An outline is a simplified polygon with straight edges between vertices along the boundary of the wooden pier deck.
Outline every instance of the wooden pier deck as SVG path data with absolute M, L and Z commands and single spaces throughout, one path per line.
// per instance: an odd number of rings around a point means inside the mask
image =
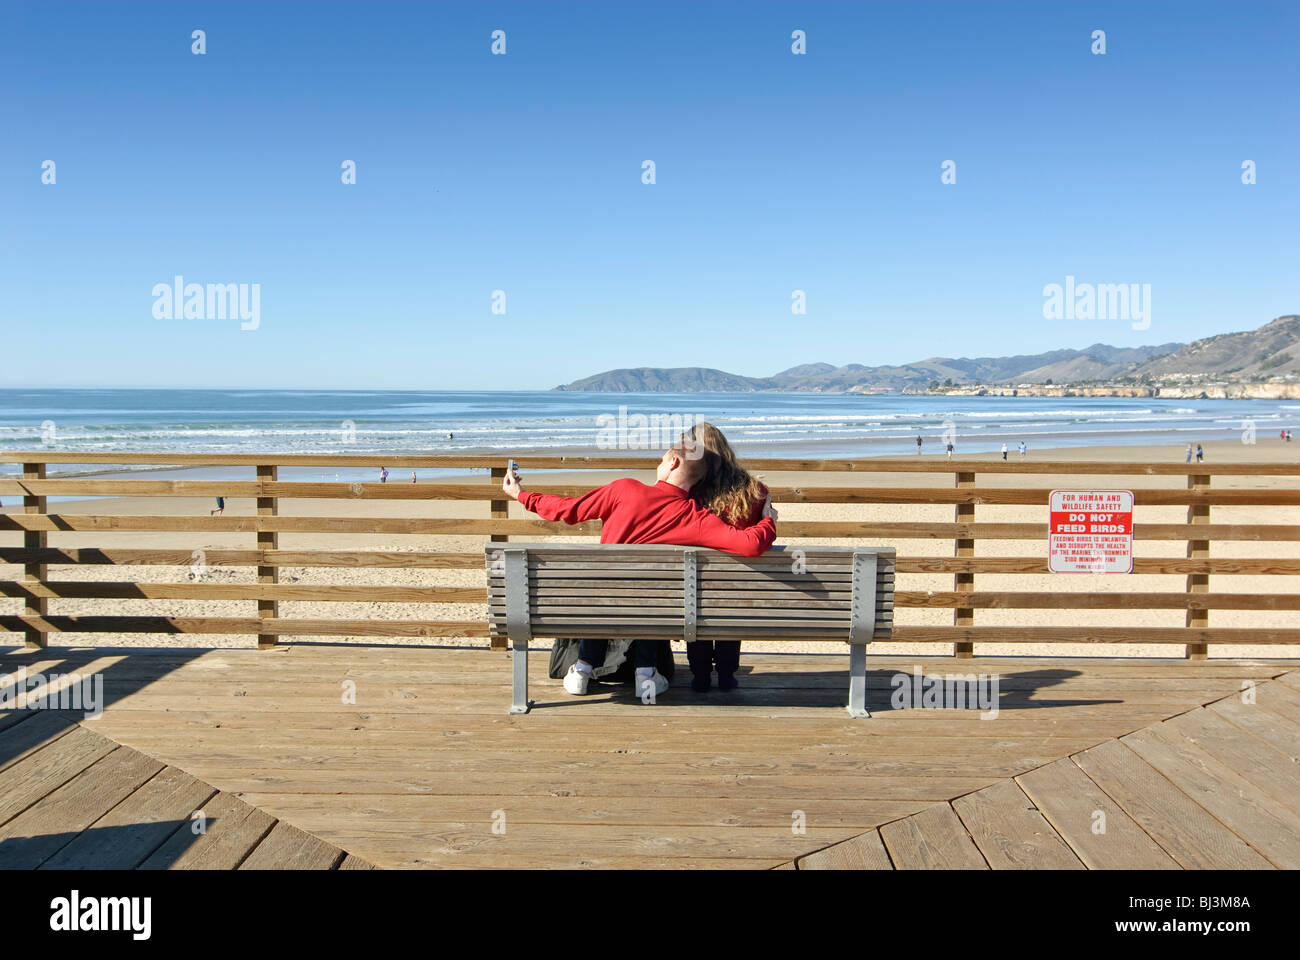
M 1292 664 L 1276 661 L 871 657 L 867 721 L 846 716 L 847 655 L 745 655 L 737 692 L 694 695 L 682 672 L 657 706 L 642 705 L 627 688 L 573 699 L 545 675 L 545 656 L 530 657 L 535 708 L 526 716 L 508 716 L 508 655 L 479 649 L 287 643 L 271 650 L 9 649 L 0 655 L 0 672 L 103 674 L 106 708 L 98 719 L 45 711 L 0 711 L 0 866 L 174 866 L 740 868 L 1292 867 L 1300 864 L 1300 682 Z M 986 720 L 976 710 L 890 709 L 891 677 L 920 667 L 930 674 L 996 674 L 1000 677 L 999 712 Z M 206 836 L 194 836 L 189 816 L 201 806 L 211 818 Z M 1255 704 L 1242 703 L 1243 681 L 1254 683 Z
M 16 710 L 0 715 L 0 869 L 374 869 L 371 865 L 171 766 L 124 746 L 78 723 L 81 715 L 60 711 Z

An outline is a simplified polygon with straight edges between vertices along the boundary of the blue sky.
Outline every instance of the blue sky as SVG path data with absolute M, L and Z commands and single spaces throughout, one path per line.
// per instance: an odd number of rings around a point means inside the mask
M 523 3 L 6 3 L 0 7 L 0 287 L 6 362 L 0 386 L 130 386 L 461 389 L 544 388 L 617 366 L 708 366 L 760 377 L 802 362 L 900 363 L 932 356 L 993 356 L 1090 345 L 1164 343 L 1254 327 L 1300 308 L 1300 64 L 1298 3 Z M 1151 329 L 1136 332 L 1128 320 L 1045 321 L 1042 288 L 1070 275 L 1080 282 L 1151 284 Z M 155 319 L 152 289 L 180 274 L 189 282 L 260 284 L 259 329 L 220 319 Z M 791 54 L 792 30 L 806 30 L 807 54 Z M 1106 30 L 1106 55 L 1089 52 L 1094 29 Z M 1241 161 L 1255 161 L 1258 183 L 1241 184 Z M 356 161 L 357 184 L 340 183 L 342 161 Z M 506 56 L 490 54 L 495 29 L 506 31 Z M 207 53 L 191 54 L 193 29 L 206 31 Z M 806 291 L 807 314 L 791 314 L 794 289 Z M 506 315 L 492 315 L 492 291 L 506 291 Z M 956 162 L 957 183 L 940 183 L 943 161 Z M 41 184 L 44 160 L 56 161 L 56 184 Z M 641 183 L 643 160 L 656 162 L 656 184 Z

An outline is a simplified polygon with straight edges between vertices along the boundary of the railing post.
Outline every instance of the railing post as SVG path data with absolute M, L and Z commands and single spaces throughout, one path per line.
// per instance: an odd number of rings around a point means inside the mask
M 490 511 L 490 520 L 504 520 L 508 518 L 508 506 L 510 501 L 502 494 L 500 499 L 493 499 L 489 501 Z M 495 490 L 499 490 L 506 474 L 506 467 L 491 467 L 490 478 Z M 494 650 L 507 650 L 507 637 L 501 636 L 491 638 L 490 648 Z M 489 536 L 491 542 L 508 542 L 508 534 L 493 534 Z
M 1185 626 L 1191 628 L 1209 628 L 1209 609 L 1187 609 Z M 1209 593 L 1209 574 L 1194 574 L 1188 574 L 1186 589 L 1188 594 Z M 1210 523 L 1210 509 L 1209 505 L 1193 504 L 1188 507 L 1188 524 L 1203 525 Z M 1186 558 L 1208 559 L 1210 552 L 1209 540 L 1189 540 L 1187 547 Z M 1209 491 L 1212 476 L 1205 474 L 1193 474 L 1188 476 L 1188 489 L 1194 492 Z M 1208 645 L 1204 643 L 1188 643 L 1185 648 L 1185 658 L 1191 660 L 1203 660 L 1208 658 Z
M 974 572 L 956 572 L 954 576 L 954 591 L 961 593 L 974 592 Z M 958 523 L 973 523 L 975 518 L 975 503 L 957 503 L 954 520 Z M 954 610 L 954 627 L 974 627 L 974 609 L 959 607 Z M 954 557 L 973 557 L 975 553 L 975 540 L 971 538 L 956 538 Z M 957 489 L 972 489 L 975 485 L 976 474 L 972 472 L 957 472 L 955 485 Z M 954 646 L 954 657 L 966 659 L 973 657 L 973 642 L 965 641 L 957 641 Z
M 25 563 L 24 568 L 24 585 L 44 585 L 48 570 L 47 563 Z M 48 598 L 28 596 L 25 600 L 24 614 L 45 618 L 48 614 Z M 45 549 L 49 543 L 47 531 L 29 531 L 24 531 L 24 548 L 28 550 Z M 48 644 L 48 632 L 29 627 L 25 632 L 25 646 L 29 649 L 45 648 Z M 23 496 L 24 514 L 46 514 L 48 500 L 43 496 Z M 42 463 L 23 463 L 23 480 L 38 480 L 46 478 L 46 465 Z
M 264 555 L 260 559 L 265 559 L 265 551 L 279 549 L 278 532 L 264 531 L 259 528 L 256 534 L 258 551 Z M 256 501 L 258 518 L 278 516 L 278 498 L 259 496 Z M 258 584 L 278 584 L 278 565 L 274 563 L 258 564 Z M 279 618 L 278 600 L 258 599 L 258 620 Z M 260 465 L 255 468 L 259 483 L 278 480 L 278 469 L 275 465 L 265 466 Z M 278 635 L 258 632 L 258 649 L 274 647 L 278 641 Z

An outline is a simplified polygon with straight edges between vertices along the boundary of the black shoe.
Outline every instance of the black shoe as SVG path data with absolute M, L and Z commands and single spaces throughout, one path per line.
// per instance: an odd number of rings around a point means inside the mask
M 720 690 L 725 691 L 729 691 L 738 687 L 738 683 L 733 673 L 728 673 L 718 672 L 718 685 Z
M 691 686 L 694 691 L 698 693 L 707 692 L 711 686 L 711 675 L 713 667 L 713 643 L 706 641 L 687 642 L 686 647 L 689 665 L 693 675 Z

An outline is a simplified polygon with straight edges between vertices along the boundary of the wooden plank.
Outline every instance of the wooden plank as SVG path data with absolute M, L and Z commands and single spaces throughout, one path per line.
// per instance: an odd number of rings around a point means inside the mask
M 173 583 L 154 583 L 111 581 L 57 581 L 34 585 L 0 580 L 0 596 L 20 597 L 115 599 L 248 600 L 332 602 L 465 603 L 487 602 L 487 593 L 483 588 L 320 585 L 284 584 L 218 584 L 183 582 Z
M 0 632 L 23 632 L 32 624 L 47 632 L 108 633 L 315 635 L 324 636 L 415 636 L 448 638 L 488 636 L 491 626 L 481 621 L 428 620 L 379 620 L 283 618 L 261 621 L 256 618 L 220 617 L 79 616 L 51 615 L 33 619 L 22 615 L 0 615 Z M 1300 644 L 1300 628 L 1221 628 L 1001 627 L 892 626 L 892 633 L 877 633 L 877 639 L 914 643 L 952 643 L 958 640 L 1005 643 L 1184 644 L 1191 641 L 1229 645 Z M 790 633 L 767 631 L 762 639 L 808 640 L 807 630 L 820 626 L 814 621 L 792 621 Z M 537 622 L 536 639 L 580 635 L 569 632 L 572 622 L 547 620 Z M 718 629 L 716 636 L 725 636 L 725 629 L 742 629 L 753 625 L 743 620 L 722 622 L 713 617 L 700 623 L 702 630 Z M 648 625 L 637 632 L 649 636 L 680 637 L 680 631 Z M 585 618 L 582 624 L 588 628 L 606 626 L 597 618 Z M 618 620 L 607 625 L 614 626 L 628 621 Z
M 469 569 L 483 567 L 483 555 L 476 553 L 445 553 L 436 551 L 294 550 L 281 549 L 264 553 L 256 550 L 205 550 L 207 566 L 253 566 L 269 562 L 282 566 L 439 569 Z M 192 563 L 192 550 L 116 548 L 45 548 L 34 550 L 18 547 L 0 547 L 0 563 L 27 564 L 145 565 L 188 566 Z M 1135 557 L 1133 574 L 1176 574 L 1207 573 L 1229 575 L 1267 575 L 1290 576 L 1300 574 L 1300 559 L 1218 558 L 1191 559 Z M 1046 557 L 897 557 L 897 571 L 901 573 L 1047 573 Z
M 1300 724 L 1279 714 L 1253 704 L 1243 704 L 1237 697 L 1231 697 L 1207 705 L 1207 708 L 1286 755 L 1291 764 L 1300 764 Z
M 337 867 L 344 855 L 342 850 L 280 820 L 268 834 L 239 866 L 240 870 L 266 869 L 285 870 L 329 870 Z
M 1177 869 L 1178 865 L 1121 807 L 1068 758 L 1064 758 L 1017 777 L 1017 783 L 1052 827 L 1089 869 Z
M 272 496 L 259 496 L 255 502 L 259 521 L 264 522 L 274 521 L 278 513 L 278 500 Z M 274 599 L 257 599 L 257 615 L 263 625 L 279 617 L 279 601 Z M 256 536 L 257 550 L 264 552 L 278 549 L 278 532 L 270 531 L 258 526 Z M 257 577 L 259 585 L 276 585 L 279 579 L 278 564 L 269 563 L 257 566 Z M 263 484 L 277 479 L 277 466 L 263 464 L 256 467 L 257 480 Z M 278 641 L 278 635 L 266 632 L 260 625 L 258 632 L 257 645 L 262 649 L 275 646 Z
M 375 838 L 340 833 L 331 835 L 331 841 L 342 846 L 352 846 L 382 869 L 451 869 L 474 870 L 594 870 L 768 870 L 788 861 L 789 857 L 657 857 L 653 855 L 612 855 L 594 845 L 572 844 L 570 852 L 550 853 L 529 852 L 525 855 L 516 849 L 504 853 L 479 850 L 452 851 L 441 847 L 419 848 L 400 838 Z
M 1255 689 L 1256 704 L 1290 719 L 1300 717 L 1300 692 L 1285 684 L 1279 683 L 1258 683 Z
M 1188 525 L 1196 527 L 1208 527 L 1210 523 L 1210 506 L 1198 503 L 1189 506 L 1187 515 Z M 1209 626 L 1208 607 L 1188 607 L 1185 622 L 1188 628 L 1204 628 Z M 1209 593 L 1209 576 L 1205 574 L 1189 574 L 1187 580 L 1186 591 L 1189 596 Z M 1186 557 L 1194 559 L 1207 558 L 1211 552 L 1209 539 L 1189 539 L 1186 549 Z M 1211 476 L 1202 474 L 1188 475 L 1187 485 L 1189 490 L 1200 493 L 1208 489 L 1211 483 Z M 1190 660 L 1202 660 L 1208 658 L 1208 646 L 1203 643 L 1190 643 L 1185 647 L 1184 656 Z
M 30 590 L 47 579 L 48 571 L 47 566 L 38 562 L 25 564 L 22 584 Z M 48 500 L 43 496 L 24 495 L 23 500 L 23 512 L 27 517 L 38 518 L 46 513 Z M 24 600 L 24 614 L 30 617 L 41 618 L 48 614 L 48 601 L 29 593 Z M 42 648 L 48 645 L 48 633 L 29 624 L 24 631 L 26 648 Z M 23 547 L 28 550 L 40 550 L 48 546 L 48 534 L 43 531 L 26 530 L 23 536 Z M 46 467 L 43 462 L 28 462 L 23 464 L 23 480 L 45 479 Z
M 194 833 L 200 822 L 186 823 L 177 828 L 159 848 L 140 865 L 140 869 L 235 869 L 272 829 L 276 821 L 265 813 L 226 793 L 218 793 L 202 807 L 204 833 Z
M 1122 742 L 1111 741 L 1072 756 L 1072 760 L 1154 840 L 1184 869 L 1271 869 L 1272 865 Z
M 102 531 L 182 532 L 345 533 L 419 535 L 541 535 L 563 537 L 594 536 L 600 531 L 596 520 L 573 525 L 532 519 L 462 519 L 312 516 L 178 516 L 156 515 L 20 514 L 0 513 L 0 530 L 93 532 Z M 782 537 L 898 539 L 924 540 L 931 539 L 1040 540 L 1045 526 L 1040 523 L 1013 523 L 782 521 Z M 1207 524 L 1135 523 L 1134 538 L 1140 541 L 1189 540 L 1197 536 L 1206 541 L 1277 541 L 1292 542 L 1300 540 L 1300 525 L 1275 523 L 1259 524 Z
M 496 769 L 524 764 L 530 772 L 561 778 L 580 770 L 593 779 L 616 773 L 646 777 L 719 773 L 732 778 L 779 773 L 794 785 L 809 777 L 856 776 L 936 777 L 951 776 L 1010 776 L 1055 758 L 1049 753 L 974 754 L 954 756 L 835 757 L 811 767 L 808 756 L 747 754 L 721 756 L 653 750 L 648 757 L 620 758 L 606 754 L 559 754 L 540 752 L 523 757 L 517 752 L 457 750 L 424 751 L 411 746 L 389 748 L 371 745 L 360 749 L 329 741 L 303 745 L 299 751 L 271 745 L 260 751 L 229 743 L 196 742 L 168 747 L 167 739 L 138 736 L 123 737 L 131 746 L 174 759 L 195 771 L 250 766 L 258 755 L 268 767 L 286 771 L 307 768 L 318 762 L 340 771 L 416 768 L 425 776 L 488 776 Z
M 970 627 L 894 626 L 891 641 L 913 643 L 925 642 L 948 643 L 963 639 L 979 642 L 1049 644 L 1053 643 L 1160 644 L 1184 644 L 1190 641 L 1232 645 L 1261 644 L 1300 644 L 1300 629 L 1286 628 L 1220 628 L 1074 627 L 1070 626 L 1020 627 Z
M 547 823 L 556 824 L 619 823 L 627 825 L 712 827 L 720 830 L 736 826 L 790 830 L 793 810 L 803 810 L 809 826 L 862 830 L 918 812 L 927 801 L 825 800 L 791 795 L 781 799 L 719 798 L 704 795 L 674 798 L 671 804 L 654 798 L 622 797 L 615 801 L 601 797 L 509 796 L 487 794 L 455 796 L 369 792 L 336 794 L 248 793 L 242 799 L 265 811 L 314 829 L 322 825 L 359 830 L 369 824 L 399 825 L 436 819 L 491 822 L 492 812 L 505 806 L 510 823 Z
M 958 599 L 954 602 L 953 625 L 960 628 L 975 626 L 974 608 Z M 954 597 L 974 593 L 974 573 L 959 572 L 954 574 Z M 955 520 L 958 524 L 973 525 L 975 521 L 975 502 L 959 502 L 955 508 Z M 972 558 L 975 554 L 975 540 L 971 538 L 955 538 L 953 556 L 959 558 Z M 955 474 L 955 489 L 969 494 L 976 485 L 976 474 L 972 472 Z M 953 655 L 959 659 L 969 659 L 974 656 L 974 647 L 971 641 L 959 641 L 954 644 Z
M 0 772 L 75 729 L 81 713 L 40 710 L 14 711 L 11 717 L 26 721 L 14 728 L 7 728 L 0 740 Z
M 17 816 L 0 826 L 0 844 L 3 848 L 6 867 L 13 869 L 35 869 L 49 859 L 163 768 L 162 764 L 136 751 L 118 747 Z
M 939 803 L 909 817 L 883 825 L 880 829 L 881 838 L 896 869 L 988 869 L 988 865 L 965 829 L 959 817 L 947 803 Z
M 7 768 L 0 783 L 0 824 L 4 824 L 44 797 L 58 789 L 78 774 L 117 748 L 117 744 L 82 727 L 78 727 L 19 760 Z
M 333 772 L 316 766 L 267 770 L 245 760 L 222 763 L 207 761 L 193 766 L 194 774 L 225 791 L 243 793 L 284 793 L 288 787 L 301 794 L 371 793 L 380 782 L 403 794 L 435 793 L 455 796 L 494 794 L 504 797 L 555 795 L 610 798 L 647 797 L 667 798 L 707 796 L 738 799 L 787 800 L 813 796 L 828 800 L 939 800 L 990 785 L 997 776 L 912 776 L 793 775 L 771 774 L 735 776 L 714 772 L 689 775 L 642 775 L 615 769 L 594 782 L 574 780 L 558 785 L 554 774 L 537 774 L 522 766 L 522 772 L 458 774 L 452 777 L 441 771 L 426 772 L 414 766 L 403 767 L 401 777 L 394 777 L 392 767 L 351 768 Z
M 994 785 L 953 800 L 951 804 L 991 869 L 1083 869 L 1083 864 L 1037 810 L 1014 780 L 1004 780 Z
M 1165 558 L 1135 557 L 1132 575 L 1208 573 L 1230 575 L 1300 575 L 1300 559 L 1219 558 Z M 961 572 L 1015 574 L 1049 574 L 1046 557 L 938 557 L 898 556 L 897 573 L 927 573 L 944 574 Z
M 254 498 L 262 496 L 290 499 L 486 501 L 505 504 L 499 487 L 505 467 L 491 466 L 490 485 L 468 482 L 435 482 L 416 485 L 378 482 L 124 480 L 86 479 L 54 479 L 38 480 L 0 479 L 0 496 L 127 497 Z M 775 503 L 884 504 L 932 503 L 1047 506 L 1052 488 L 986 487 L 970 489 L 882 486 L 789 486 L 774 483 L 769 489 Z M 1173 489 L 1138 489 L 1133 491 L 1135 506 L 1162 506 L 1190 504 L 1272 506 L 1300 505 L 1300 491 L 1281 489 L 1237 489 L 1196 492 Z M 566 497 L 581 496 L 593 487 L 589 484 L 532 484 L 529 492 Z
M 0 733 L 11 727 L 38 714 L 33 711 L 12 709 L 5 709 L 0 712 Z M 0 759 L 0 766 L 4 762 Z M 0 739 L 0 743 L 5 742 Z
M 351 854 L 346 854 L 340 862 L 337 869 L 342 870 L 362 870 L 362 871 L 379 869 L 374 865 Z
M 1205 751 L 1179 731 L 1164 724 L 1157 724 L 1122 737 L 1122 742 L 1276 866 L 1292 870 L 1300 865 L 1300 817 Z
M 830 846 L 801 858 L 797 862 L 797 869 L 804 870 L 890 870 L 894 868 L 878 831 L 872 830 L 859 836 Z
M 920 457 L 873 457 L 853 460 L 833 459 L 750 459 L 745 462 L 751 472 L 763 471 L 877 473 L 921 473 L 950 474 L 954 471 L 1068 476 L 1076 474 L 1104 475 L 1181 476 L 1193 473 L 1228 476 L 1300 476 L 1300 463 L 1244 463 L 1202 464 L 1091 461 L 1087 460 L 1000 462 L 991 453 L 988 459 L 945 460 Z M 255 466 L 267 462 L 267 454 L 98 453 L 86 452 L 65 453 L 42 450 L 0 452 L 0 464 L 39 461 L 47 463 L 180 466 L 225 465 Z M 515 457 L 521 469 L 644 471 L 654 471 L 653 456 L 526 456 Z M 467 455 L 386 455 L 386 464 L 410 468 L 487 469 L 501 465 L 499 456 Z M 334 466 L 373 469 L 374 455 L 282 454 L 273 457 L 278 466 Z
M 1300 609 L 1300 594 L 1212 593 L 1202 591 L 1194 593 L 1117 592 L 1113 591 L 1087 593 L 1052 591 L 1035 592 L 1021 591 L 984 591 L 971 593 L 935 591 L 900 591 L 893 594 L 895 606 L 913 608 L 944 608 L 961 606 L 983 609 L 1183 609 L 1191 611 L 1204 611 L 1215 609 L 1291 611 Z
M 1162 726 L 1181 733 L 1203 750 L 1244 778 L 1281 804 L 1300 815 L 1300 768 L 1287 752 L 1278 750 L 1230 723 L 1215 713 L 1201 708 L 1170 719 Z
M 480 554 L 430 551 L 304 550 L 233 550 L 216 549 L 204 551 L 207 566 L 254 566 L 266 564 L 316 567 L 448 569 L 479 568 L 484 560 Z M 21 563 L 38 562 L 50 564 L 189 566 L 193 561 L 192 550 L 109 548 L 45 548 L 38 550 L 0 547 L 0 563 Z
M 502 487 L 507 471 L 507 467 L 500 466 L 491 468 L 488 480 L 493 498 L 488 506 L 491 520 L 501 522 L 507 521 L 509 516 L 509 500 L 504 498 Z M 504 635 L 493 635 L 490 645 L 493 650 L 504 651 L 509 645 L 508 638 Z M 493 543 L 501 543 L 509 540 L 509 536 L 504 534 L 491 534 L 489 540 Z M 560 494 L 571 496 L 578 494 Z
M 22 632 L 29 621 L 51 632 L 196 634 L 228 634 L 369 636 L 479 637 L 488 635 L 488 626 L 481 621 L 313 619 L 284 618 L 264 620 L 251 617 L 158 617 L 136 616 L 72 616 L 50 615 L 33 621 L 23 616 L 0 616 L 0 631 Z
M 94 822 L 82 833 L 41 865 L 41 869 L 135 869 L 182 826 L 189 826 L 193 812 L 202 808 L 217 794 L 214 788 L 173 767 L 164 767 L 154 776 Z
M 505 833 L 494 833 L 490 817 L 474 822 L 431 821 L 367 829 L 363 839 L 357 838 L 358 831 L 319 829 L 319 837 L 329 843 L 348 847 L 360 857 L 389 866 L 392 861 L 375 856 L 376 847 L 387 840 L 391 850 L 413 857 L 428 856 L 435 863 L 475 868 L 481 865 L 479 858 L 513 858 L 517 867 L 530 866 L 535 859 L 574 856 L 637 857 L 661 861 L 667 867 L 678 861 L 689 867 L 700 860 L 729 859 L 738 867 L 758 858 L 778 862 L 795 858 L 811 849 L 847 838 L 849 831 L 809 828 L 807 835 L 792 835 L 790 829 L 732 828 L 722 832 L 715 828 L 665 827 L 612 824 L 567 825 L 514 823 L 509 820 L 507 803 Z
M 475 657 L 444 649 L 385 646 L 346 647 L 327 645 L 281 649 L 268 656 L 249 649 L 178 649 L 133 647 L 57 648 L 52 651 L 19 651 L 5 655 L 6 669 L 26 668 L 30 672 L 54 670 L 88 672 L 109 670 L 124 676 L 133 670 L 158 678 L 176 672 L 245 671 L 252 677 L 266 670 L 278 670 L 289 676 L 334 678 L 340 671 L 398 669 L 445 679 L 449 672 L 499 672 L 501 661 L 490 657 Z M 1015 682 L 1027 688 L 1037 685 L 1079 685 L 1081 689 L 1115 686 L 1116 690 L 1154 688 L 1189 682 L 1199 689 L 1206 684 L 1220 684 L 1224 696 L 1239 691 L 1242 680 L 1255 680 L 1260 690 L 1274 686 L 1266 683 L 1284 669 L 1274 661 L 1227 658 L 1190 663 L 1177 658 L 1064 658 L 1045 656 L 998 657 L 978 657 L 957 672 L 998 673 L 1004 684 Z M 823 653 L 746 652 L 745 663 L 755 673 L 769 673 L 794 677 L 802 674 L 819 675 L 843 667 L 842 652 Z M 890 686 L 877 671 L 912 672 L 918 665 L 928 672 L 951 672 L 951 660 L 944 656 L 914 655 L 873 655 L 868 681 Z M 544 664 L 535 666 L 539 677 L 545 674 Z

